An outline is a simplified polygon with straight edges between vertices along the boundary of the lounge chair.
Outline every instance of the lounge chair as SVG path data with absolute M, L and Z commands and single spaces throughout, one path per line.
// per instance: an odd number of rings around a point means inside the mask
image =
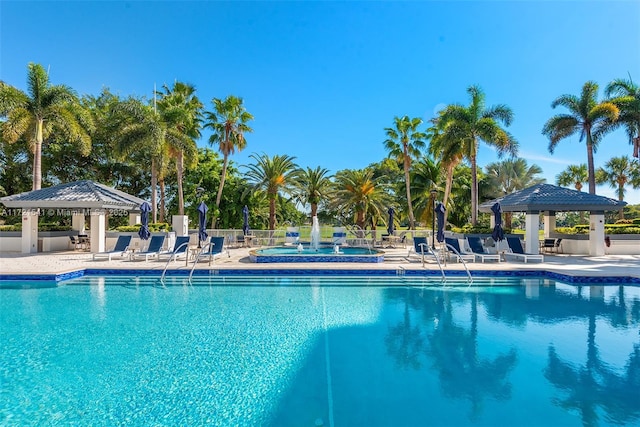
M 343 245 L 346 243 L 346 239 L 347 235 L 346 230 L 344 227 L 336 227 L 333 232 L 332 239 L 332 244 L 335 245 Z
M 475 262 L 475 254 L 465 254 L 461 249 L 458 238 L 445 237 L 445 247 L 449 256 L 453 256 L 457 262 L 461 261 L 470 262 Z
M 555 239 L 551 238 L 545 238 L 541 245 L 541 249 L 544 251 L 548 251 L 551 252 L 555 251 L 557 253 L 561 251 L 561 246 L 562 238 Z
M 287 229 L 285 233 L 285 245 L 296 245 L 298 244 L 300 235 L 298 227 L 287 227 Z
M 169 258 L 169 259 L 173 257 L 174 261 L 180 258 L 185 258 L 188 252 L 187 250 L 189 245 L 190 237 L 188 236 L 178 236 L 176 239 L 173 250 L 171 251 L 160 252 L 158 255 L 158 260 L 165 258 Z
M 199 259 L 208 257 L 209 265 L 211 265 L 212 261 L 219 257 L 221 257 L 225 248 L 224 245 L 225 238 L 222 235 L 217 237 L 210 237 L 209 249 L 208 251 L 200 255 Z M 228 257 L 230 255 L 227 250 Z
M 119 235 L 114 248 L 110 251 L 101 252 L 93 254 L 93 260 L 105 258 L 109 261 L 114 257 L 122 258 L 128 256 L 129 246 L 131 241 L 132 235 Z
M 462 252 L 465 254 L 472 254 L 483 263 L 487 260 L 491 260 L 500 262 L 500 254 L 491 254 L 487 253 L 484 247 L 480 238 L 475 236 L 468 236 L 466 239 L 471 252 Z
M 413 253 L 417 255 L 428 254 L 431 252 L 427 241 L 427 237 L 421 236 L 413 236 L 413 246 L 409 248 L 408 253 L 408 257 Z
M 529 254 L 525 253 L 521 242 L 519 237 L 506 237 L 509 247 L 509 251 L 505 253 L 505 257 L 512 256 L 518 259 L 522 259 L 526 264 L 530 258 L 532 260 L 544 261 L 544 256 L 541 254 Z
M 157 236 L 152 236 L 149 244 L 146 250 L 141 252 L 134 252 L 132 255 L 132 259 L 144 258 L 146 262 L 151 258 L 156 258 L 161 251 L 164 244 L 165 239 L 165 235 L 155 235 Z

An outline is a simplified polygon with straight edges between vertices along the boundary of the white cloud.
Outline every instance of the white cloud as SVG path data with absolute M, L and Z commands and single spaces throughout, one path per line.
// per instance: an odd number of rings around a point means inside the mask
M 575 164 L 577 162 L 559 158 L 529 153 L 521 152 L 518 156 L 527 160 L 536 161 L 541 161 L 564 165 L 568 165 Z

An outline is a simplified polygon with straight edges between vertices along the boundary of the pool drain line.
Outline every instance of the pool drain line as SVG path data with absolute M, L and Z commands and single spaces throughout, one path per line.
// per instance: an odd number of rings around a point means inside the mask
M 329 341 L 327 319 L 326 305 L 325 300 L 324 287 L 321 288 L 323 314 L 323 318 L 325 349 L 325 356 L 327 379 L 327 396 L 328 402 L 329 424 L 330 427 L 334 427 L 334 407 L 333 403 L 332 382 L 331 365 L 330 360 L 329 345 Z

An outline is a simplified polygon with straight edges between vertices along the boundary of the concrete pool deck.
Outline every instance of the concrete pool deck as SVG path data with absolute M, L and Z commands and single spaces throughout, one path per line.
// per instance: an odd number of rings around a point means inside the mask
M 544 271 L 573 276 L 602 277 L 629 277 L 640 278 L 640 255 L 607 255 L 595 257 L 578 255 L 558 254 L 544 254 L 544 262 L 527 262 L 510 260 L 506 262 L 476 262 L 467 264 L 471 272 L 496 271 Z M 0 275 L 59 274 L 88 269 L 157 270 L 159 275 L 166 265 L 166 261 L 132 261 L 127 259 L 101 260 L 93 261 L 91 253 L 74 251 L 30 254 L 12 253 L 0 253 Z M 229 249 L 229 256 L 225 253 L 210 264 L 204 260 L 199 262 L 196 269 L 201 270 L 282 270 L 383 270 L 396 271 L 400 269 L 409 270 L 421 270 L 426 269 L 438 272 L 438 267 L 433 258 L 427 260 L 424 267 L 419 257 L 414 255 L 407 257 L 407 248 L 385 249 L 384 263 L 254 263 L 249 260 L 249 248 Z M 193 261 L 186 267 L 184 259 L 170 263 L 169 270 L 191 270 Z M 449 262 L 444 268 L 447 272 L 453 270 L 464 271 L 463 263 Z

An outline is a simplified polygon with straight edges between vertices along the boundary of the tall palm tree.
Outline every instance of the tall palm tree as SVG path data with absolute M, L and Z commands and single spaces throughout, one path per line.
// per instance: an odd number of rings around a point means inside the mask
M 589 81 L 584 84 L 580 97 L 569 94 L 562 95 L 554 100 L 551 104 L 552 108 L 563 106 L 568 109 L 570 113 L 560 114 L 552 117 L 544 125 L 542 133 L 548 137 L 550 141 L 548 149 L 551 154 L 560 140 L 579 132 L 581 141 L 586 138 L 589 193 L 595 195 L 595 171 L 593 155 L 599 142 L 607 131 L 611 130 L 610 123 L 617 120 L 620 110 L 611 102 L 605 101 L 601 102 L 597 101 L 598 86 L 596 82 Z
M 254 190 L 266 191 L 269 202 L 269 226 L 270 230 L 274 230 L 276 225 L 276 197 L 280 192 L 289 193 L 298 177 L 299 170 L 295 162 L 295 158 L 287 155 L 277 155 L 270 157 L 265 154 L 259 155 L 253 153 L 250 157 L 254 159 L 255 163 L 247 165 L 246 179 L 251 183 Z
M 428 156 L 421 156 L 414 164 L 411 175 L 412 181 L 411 185 L 415 203 L 416 215 L 422 224 L 432 224 L 434 203 L 436 197 L 432 196 L 431 191 L 435 190 L 440 193 L 442 180 L 444 181 L 442 163 Z
M 445 186 L 443 196 L 443 204 L 446 208 L 444 221 L 447 222 L 450 207 L 449 198 L 451 194 L 455 169 L 465 157 L 465 146 L 459 142 L 458 138 L 452 133 L 456 126 L 449 126 L 441 118 L 445 110 L 441 110 L 438 117 L 431 120 L 432 126 L 428 129 L 427 134 L 429 141 L 429 153 L 436 158 L 445 170 Z
M 219 207 L 225 182 L 229 156 L 237 151 L 242 151 L 246 146 L 246 140 L 243 134 L 254 131 L 248 124 L 249 121 L 253 120 L 253 116 L 245 110 L 242 98 L 231 95 L 223 100 L 216 98 L 212 100 L 214 111 L 209 111 L 205 112 L 206 121 L 204 127 L 212 129 L 213 133 L 208 140 L 211 145 L 217 145 L 219 151 L 223 156 L 223 167 L 219 186 L 216 199 L 216 207 Z
M 176 170 L 179 215 L 184 215 L 184 204 L 183 181 L 185 162 L 189 165 L 194 165 L 197 160 L 197 146 L 195 140 L 200 138 L 201 118 L 203 105 L 195 94 L 196 90 L 193 85 L 180 82 L 175 82 L 172 87 L 166 85 L 157 93 L 160 97 L 157 105 L 162 117 L 167 123 L 168 127 L 172 127 L 184 136 L 180 138 L 167 138 L 168 150 L 171 157 L 175 158 Z
M 579 165 L 570 165 L 563 171 L 557 175 L 556 180 L 557 185 L 561 186 L 566 187 L 573 185 L 577 191 L 582 191 L 583 183 L 588 180 L 588 173 L 586 164 L 581 164 Z
M 478 182 L 477 155 L 479 142 L 483 142 L 496 148 L 499 155 L 506 153 L 517 155 L 517 141 L 500 125 L 509 126 L 513 118 L 513 111 L 507 105 L 498 105 L 490 107 L 485 107 L 485 95 L 479 86 L 472 86 L 466 89 L 471 99 L 469 106 L 451 105 L 446 108 L 439 119 L 445 122 L 441 125 L 447 127 L 447 131 L 456 137 L 463 148 L 465 155 L 469 160 L 471 167 L 472 180 L 471 195 L 471 225 L 477 225 L 478 203 Z
M 374 176 L 373 171 L 369 169 L 361 170 L 344 170 L 337 173 L 335 177 L 334 191 L 331 202 L 332 206 L 339 211 L 352 212 L 355 217 L 355 224 L 361 229 L 365 228 L 367 221 L 367 211 L 372 216 L 372 211 L 377 212 L 376 217 L 380 217 L 386 210 L 391 198 L 384 187 Z
M 394 118 L 394 127 L 390 128 L 385 128 L 387 138 L 384 142 L 385 147 L 389 152 L 389 157 L 393 157 L 403 164 L 408 211 L 410 229 L 415 229 L 415 221 L 411 197 L 410 172 L 412 160 L 421 155 L 421 151 L 425 146 L 424 138 L 427 136 L 424 132 L 418 131 L 418 127 L 422 124 L 421 118 L 410 118 L 406 116 Z
M 633 147 L 633 157 L 640 158 L 640 87 L 629 78 L 628 80 L 622 79 L 617 79 L 610 83 L 605 89 L 605 96 L 612 97 L 611 102 L 615 104 L 621 112 L 616 123 L 625 127 L 629 140 Z
M 6 121 L 2 127 L 3 139 L 9 143 L 14 143 L 23 138 L 29 142 L 33 156 L 33 167 L 32 190 L 41 189 L 42 177 L 42 146 L 53 133 L 59 133 L 69 140 L 77 144 L 81 153 L 86 156 L 91 150 L 91 140 L 89 134 L 93 129 L 93 125 L 90 113 L 80 106 L 76 93 L 67 85 L 51 85 L 47 71 L 39 64 L 30 63 L 28 67 L 27 80 L 27 93 L 0 81 L 0 117 L 6 117 Z
M 596 182 L 599 184 L 609 184 L 611 188 L 617 189 L 618 200 L 623 201 L 626 190 L 625 186 L 630 183 L 634 189 L 640 187 L 640 166 L 638 161 L 634 161 L 625 156 L 611 158 L 604 167 L 598 168 L 596 172 Z M 624 211 L 622 207 L 619 211 L 619 219 L 624 219 Z
M 304 205 L 309 204 L 311 208 L 311 217 L 316 216 L 319 203 L 323 200 L 327 200 L 329 196 L 332 183 L 328 170 L 319 166 L 314 169 L 308 168 L 300 171 L 298 181 L 294 183 L 294 193 L 297 200 Z

